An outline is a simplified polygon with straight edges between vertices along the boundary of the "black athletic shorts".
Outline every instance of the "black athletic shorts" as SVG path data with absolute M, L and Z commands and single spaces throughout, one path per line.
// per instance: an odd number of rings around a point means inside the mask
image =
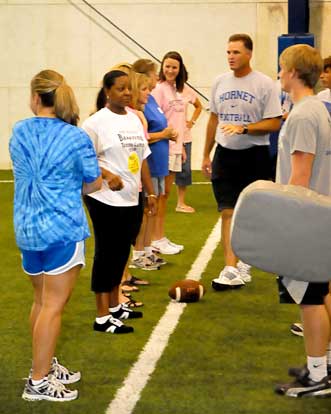
M 89 212 L 93 226 L 94 231 L 95 245 L 94 259 L 92 271 L 91 288 L 95 293 L 103 293 L 110 292 L 116 286 L 120 284 L 126 263 L 129 257 L 131 246 L 139 230 L 138 224 L 141 214 L 141 206 L 117 207 L 108 205 L 88 196 L 84 196 L 84 200 Z
M 277 277 L 279 296 L 280 303 L 288 304 L 311 305 L 320 305 L 324 304 L 324 300 L 325 296 L 329 293 L 329 282 L 314 283 L 291 280 L 282 276 Z
M 218 144 L 216 148 L 212 164 L 212 175 L 211 179 L 215 198 L 217 202 L 219 211 L 229 208 L 233 209 L 242 190 L 248 185 L 257 180 L 261 179 L 266 180 L 270 178 L 270 158 L 268 146 L 254 146 L 250 148 L 241 150 L 234 150 L 223 147 Z

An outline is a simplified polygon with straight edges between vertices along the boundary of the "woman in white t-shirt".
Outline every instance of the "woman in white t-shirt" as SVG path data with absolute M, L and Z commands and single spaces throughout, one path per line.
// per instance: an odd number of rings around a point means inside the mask
M 133 311 L 123 304 L 119 304 L 118 295 L 122 276 L 130 251 L 131 242 L 137 237 L 139 229 L 139 210 L 138 201 L 140 180 L 142 181 L 147 192 L 148 207 L 151 214 L 155 214 L 155 198 L 146 159 L 150 152 L 140 119 L 125 108 L 130 104 L 131 98 L 128 75 L 124 72 L 115 70 L 107 73 L 103 79 L 103 86 L 98 95 L 97 102 L 97 112 L 91 116 L 84 122 L 82 127 L 89 135 L 95 147 L 103 179 L 103 185 L 101 190 L 84 198 L 93 224 L 95 239 L 95 251 L 92 275 L 92 289 L 96 295 L 97 316 L 94 325 L 94 330 L 103 332 L 120 333 L 132 332 L 133 328 L 123 324 L 121 319 L 141 318 L 143 313 Z

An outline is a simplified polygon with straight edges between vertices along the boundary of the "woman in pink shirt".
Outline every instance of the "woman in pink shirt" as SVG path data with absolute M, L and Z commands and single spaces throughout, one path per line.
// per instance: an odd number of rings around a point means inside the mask
M 175 129 L 178 133 L 177 140 L 169 142 L 169 175 L 166 179 L 166 193 L 163 200 L 164 215 L 162 220 L 164 220 L 167 200 L 172 185 L 177 174 L 181 174 L 184 166 L 184 171 L 178 186 L 178 198 L 176 212 L 193 213 L 194 209 L 185 203 L 186 186 L 191 184 L 191 170 L 190 165 L 185 165 L 186 161 L 190 161 L 191 142 L 190 131 L 200 114 L 202 108 L 201 104 L 194 91 L 190 87 L 185 84 L 188 77 L 187 72 L 181 56 L 178 52 L 167 52 L 163 59 L 159 76 L 160 81 L 152 93 L 160 107 L 164 113 L 168 121 L 168 125 Z M 159 239 L 154 241 L 153 245 L 157 247 L 161 246 L 161 254 L 164 241 L 165 238 L 162 224 L 160 228 L 160 234 L 156 235 Z M 187 122 L 187 109 L 189 104 L 194 105 L 194 110 L 191 119 Z M 176 254 L 181 250 L 180 246 L 170 242 L 169 244 L 173 246 Z

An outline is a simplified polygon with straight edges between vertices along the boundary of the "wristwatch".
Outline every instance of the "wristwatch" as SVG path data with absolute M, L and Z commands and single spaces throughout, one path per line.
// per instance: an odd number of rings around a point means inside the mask
M 248 129 L 247 125 L 243 125 L 243 130 L 242 134 L 247 134 L 248 133 Z

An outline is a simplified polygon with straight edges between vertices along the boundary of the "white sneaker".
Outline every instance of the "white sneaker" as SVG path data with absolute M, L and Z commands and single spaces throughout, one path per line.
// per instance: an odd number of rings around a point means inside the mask
M 41 383 L 37 385 L 33 385 L 31 379 L 29 378 L 26 383 L 22 396 L 22 398 L 29 401 L 44 400 L 60 402 L 75 400 L 78 396 L 78 390 L 70 390 L 66 388 L 64 384 L 57 380 L 53 375 L 49 375 L 48 378 L 44 379 Z
M 164 239 L 167 241 L 170 246 L 177 248 L 181 251 L 184 250 L 184 245 L 177 244 L 171 241 L 166 237 Z
M 63 384 L 71 384 L 77 382 L 81 379 L 81 373 L 78 371 L 70 371 L 64 366 L 59 363 L 57 358 L 53 356 L 51 367 L 50 374 L 54 375 L 56 379 L 62 383 Z
M 160 265 L 158 265 L 151 260 L 150 258 L 143 255 L 131 261 L 129 268 L 137 268 L 143 270 L 149 270 L 147 271 L 158 270 L 160 267 Z
M 239 271 L 236 267 L 230 266 L 225 266 L 223 270 L 220 273 L 219 277 L 215 279 L 213 279 L 212 283 L 212 287 L 216 290 L 220 291 L 223 290 L 239 288 L 245 285 L 245 283 L 242 279 Z
M 177 254 L 180 253 L 181 250 L 180 249 L 173 246 L 168 243 L 167 239 L 164 238 L 156 241 L 152 241 L 151 245 L 155 250 L 162 254 L 171 255 Z
M 246 283 L 247 283 L 251 282 L 252 278 L 250 271 L 251 270 L 251 266 L 239 260 L 237 264 L 237 268 L 240 273 L 240 276 L 242 280 Z

